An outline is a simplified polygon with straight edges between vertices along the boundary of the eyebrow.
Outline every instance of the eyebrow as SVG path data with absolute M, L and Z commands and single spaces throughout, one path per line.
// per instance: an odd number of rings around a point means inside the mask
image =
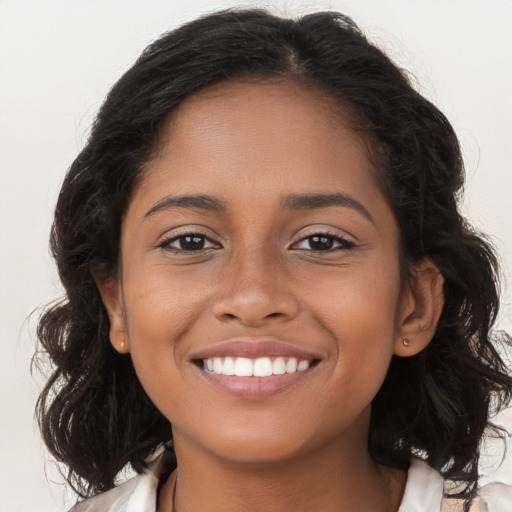
M 192 208 L 210 211 L 227 211 L 227 203 L 215 197 L 207 195 L 184 195 L 182 196 L 167 196 L 155 204 L 144 216 L 146 218 L 157 212 L 171 207 L 188 208 Z
M 369 211 L 359 202 L 348 194 L 338 193 L 321 193 L 319 194 L 291 194 L 287 196 L 283 204 L 283 208 L 295 210 L 323 208 L 333 206 L 339 206 L 349 208 L 358 212 L 368 219 L 373 225 L 375 222 Z
M 289 194 L 285 199 L 282 205 L 283 209 L 299 210 L 316 209 L 334 206 L 339 206 L 353 209 L 361 214 L 374 224 L 374 220 L 370 213 L 363 205 L 348 194 L 338 193 L 319 193 L 317 194 Z M 174 207 L 183 208 L 191 208 L 217 212 L 225 212 L 228 208 L 227 203 L 221 199 L 208 195 L 183 195 L 181 196 L 167 196 L 156 203 L 144 216 L 146 218 L 159 211 Z

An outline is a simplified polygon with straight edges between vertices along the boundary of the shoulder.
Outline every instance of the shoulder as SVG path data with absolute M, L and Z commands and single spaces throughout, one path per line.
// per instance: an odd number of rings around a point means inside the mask
M 444 480 L 442 476 L 423 461 L 418 459 L 412 459 L 407 477 L 407 481 L 402 501 L 398 512 L 439 512 L 444 492 Z
M 156 512 L 157 496 L 161 475 L 165 471 L 167 459 L 165 456 L 161 456 L 147 469 L 142 473 L 134 477 L 120 485 L 106 492 L 82 501 L 76 504 L 69 512 Z
M 493 482 L 484 486 L 479 489 L 475 512 L 510 512 L 512 509 L 512 485 L 499 482 Z M 470 512 L 474 512 L 472 508 Z
M 398 512 L 463 512 L 463 500 L 444 498 L 445 482 L 442 475 L 423 461 L 413 458 L 408 474 L 407 482 L 401 506 Z M 512 485 L 499 482 L 493 482 L 485 485 L 478 490 L 478 494 L 469 512 L 512 512 Z
M 80 502 L 73 507 L 69 512 L 155 512 L 156 508 L 156 498 L 158 485 L 158 481 L 152 473 L 148 472 L 137 476 L 118 486 L 111 490 Z
M 69 512 L 156 512 L 157 495 L 159 480 L 163 465 L 161 459 L 143 473 L 107 492 L 80 502 L 72 508 Z M 398 512 L 463 512 L 463 502 L 459 500 L 443 498 L 445 489 L 445 482 L 441 474 L 424 462 L 418 459 L 413 459 L 407 477 L 407 482 L 402 501 Z M 478 494 L 469 512 L 510 512 L 512 508 L 512 485 L 499 482 L 493 482 L 487 484 L 479 489 Z

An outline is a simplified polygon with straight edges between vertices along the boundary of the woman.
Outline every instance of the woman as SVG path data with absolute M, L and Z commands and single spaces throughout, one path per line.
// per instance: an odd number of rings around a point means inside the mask
M 39 325 L 39 338 L 56 368 L 41 396 L 38 409 L 44 439 L 52 453 L 69 467 L 68 480 L 83 497 L 99 495 L 78 504 L 74 510 L 151 511 L 165 512 L 265 510 L 433 511 L 445 507 L 484 507 L 493 512 L 510 499 L 512 491 L 499 483 L 478 490 L 478 449 L 491 415 L 511 400 L 512 382 L 490 331 L 498 309 L 496 257 L 488 243 L 473 231 L 456 207 L 464 177 L 458 140 L 445 117 L 412 88 L 405 77 L 378 48 L 371 46 L 351 20 L 337 13 L 315 13 L 295 21 L 274 17 L 262 11 L 240 10 L 208 15 L 166 35 L 151 45 L 113 88 L 98 115 L 89 142 L 70 168 L 57 204 L 51 245 L 67 295 L 63 302 L 47 310 Z M 114 488 L 116 475 L 129 464 L 142 475 Z

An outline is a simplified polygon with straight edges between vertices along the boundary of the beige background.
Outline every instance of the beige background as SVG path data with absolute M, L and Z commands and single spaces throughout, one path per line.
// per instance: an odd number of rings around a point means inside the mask
M 510 154 L 512 137 L 512 0 L 379 0 L 242 2 L 184 0 L 0 0 L 0 326 L 2 353 L 0 360 L 0 508 L 3 512 L 26 511 L 49 512 L 62 510 L 73 501 L 71 493 L 66 493 L 59 476 L 45 455 L 33 420 L 33 407 L 40 384 L 30 376 L 29 364 L 34 345 L 34 330 L 38 313 L 27 319 L 33 309 L 60 295 L 58 281 L 46 247 L 52 211 L 63 174 L 84 143 L 92 118 L 109 88 L 149 42 L 163 32 L 204 12 L 234 5 L 279 6 L 278 13 L 293 15 L 315 10 L 336 9 L 353 17 L 369 36 L 416 76 L 422 92 L 442 109 L 457 129 L 463 146 L 468 170 L 467 194 L 464 209 L 477 226 L 490 234 L 502 255 L 509 284 L 504 289 L 500 326 L 512 332 L 512 200 L 512 170 Z M 512 480 L 512 454 L 497 474 L 503 479 Z M 501 419 L 512 426 L 512 417 Z M 486 468 L 496 459 L 483 463 Z

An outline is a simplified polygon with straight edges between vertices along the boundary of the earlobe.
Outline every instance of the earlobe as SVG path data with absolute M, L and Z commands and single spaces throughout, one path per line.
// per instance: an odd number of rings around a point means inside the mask
M 412 272 L 412 276 L 403 293 L 398 321 L 397 338 L 395 342 L 394 355 L 404 357 L 415 355 L 425 348 L 434 336 L 443 307 L 444 303 L 443 287 L 444 279 L 436 266 L 429 260 L 424 260 L 414 265 Z
M 113 347 L 120 353 L 129 353 L 129 348 L 128 339 L 122 299 L 121 286 L 119 280 L 114 278 L 109 278 L 101 280 L 95 279 L 104 305 L 107 311 L 110 324 L 110 340 Z

